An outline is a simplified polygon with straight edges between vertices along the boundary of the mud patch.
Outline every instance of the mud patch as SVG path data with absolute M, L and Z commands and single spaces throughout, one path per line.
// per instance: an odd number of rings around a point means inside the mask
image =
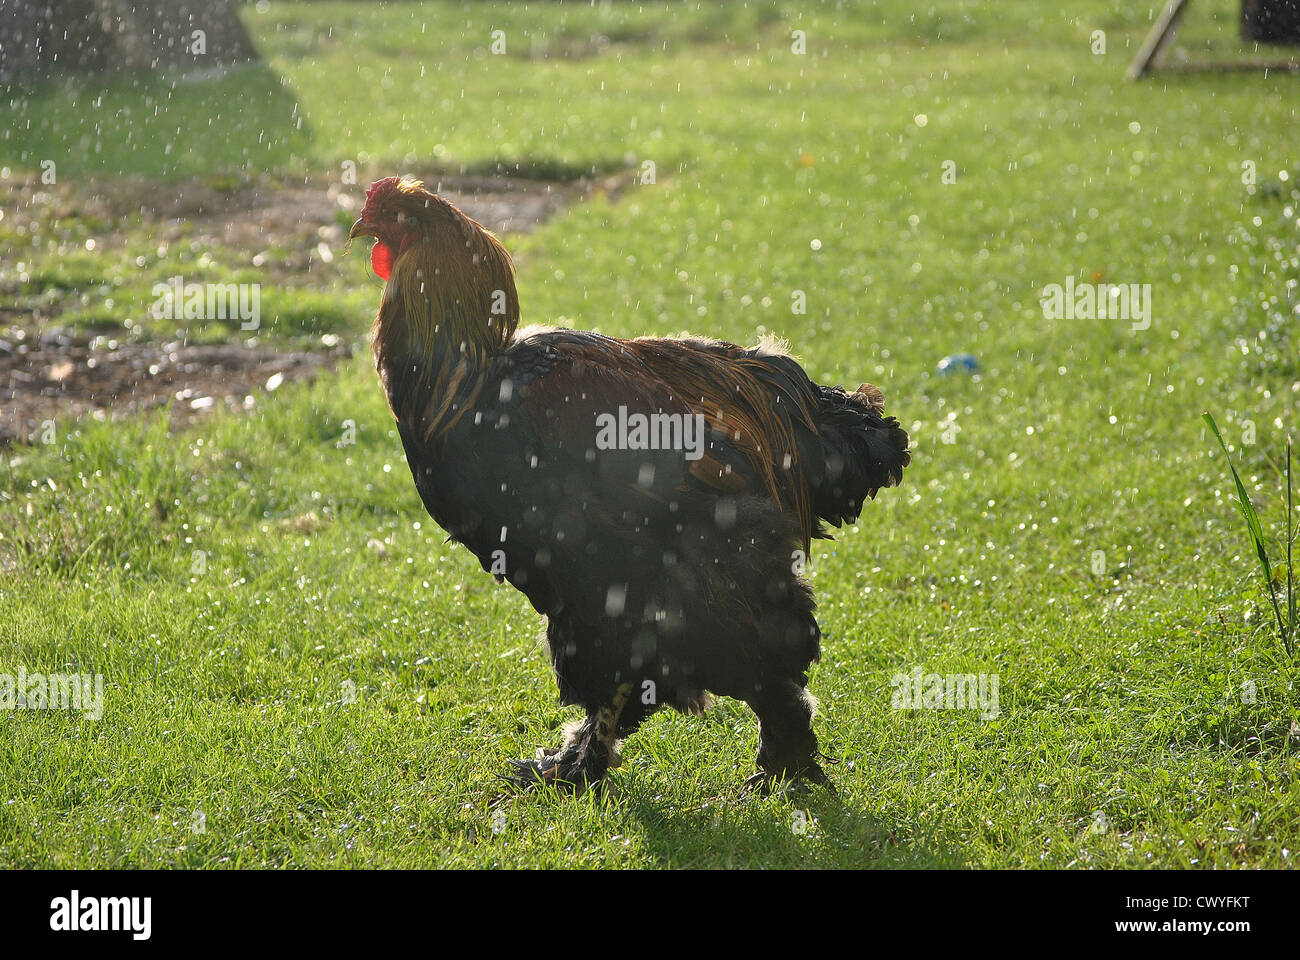
M 51 330 L 42 332 L 10 331 L 10 339 L 0 339 L 0 446 L 16 442 L 39 443 L 46 438 L 49 421 L 68 416 L 104 420 L 139 413 L 172 402 L 172 424 L 177 427 L 219 406 L 245 410 L 254 408 L 260 395 L 273 391 L 288 379 L 308 379 L 335 366 L 338 360 L 351 354 L 351 348 L 332 337 L 320 350 L 278 351 L 241 344 L 189 345 L 178 343 L 122 342 L 65 330 Z
M 329 292 L 354 281 L 356 268 L 339 259 L 370 180 L 393 171 L 364 171 L 353 185 L 328 177 L 241 179 L 213 177 L 170 183 L 123 177 L 44 186 L 34 173 L 12 173 L 0 182 L 0 224 L 17 249 L 30 244 L 33 260 L 82 249 L 123 262 L 147 239 L 160 263 L 174 245 L 226 251 L 221 260 L 231 267 L 260 270 L 266 284 L 287 289 Z M 258 394 L 287 380 L 314 376 L 354 350 L 332 335 L 278 351 L 273 343 L 205 345 L 144 340 L 122 327 L 110 326 L 108 335 L 55 326 L 62 311 L 103 302 L 112 292 L 107 285 L 55 284 L 33 291 L 28 276 L 0 263 L 0 316 L 13 325 L 0 328 L 0 443 L 39 442 L 46 421 L 68 416 L 104 419 L 137 413 L 173 401 L 173 420 L 180 424 L 219 405 L 243 409 L 256 405 Z M 617 195 L 631 182 L 631 172 L 554 181 L 495 175 L 453 175 L 416 168 L 407 170 L 496 234 L 529 232 L 574 202 L 599 192 Z
M 359 214 L 369 182 L 394 171 L 358 173 L 355 184 L 343 184 L 339 177 L 274 178 L 267 175 L 251 179 L 209 177 L 165 184 L 141 178 L 92 179 L 75 184 L 42 185 L 37 174 L 17 174 L 0 183 L 0 216 L 8 218 L 5 225 L 22 237 L 46 233 L 61 234 L 60 224 L 77 222 L 81 233 L 91 233 L 98 249 L 111 250 L 126 246 L 130 237 L 119 229 L 122 224 L 147 229 L 149 237 L 163 247 L 181 242 L 218 245 L 245 253 L 244 262 L 267 272 L 266 282 L 283 282 L 301 278 L 305 271 L 327 269 L 343 249 L 350 224 Z M 619 194 L 632 179 L 629 173 L 554 181 L 507 176 L 447 174 L 418 168 L 398 171 L 420 177 L 430 189 L 455 203 L 464 212 L 497 234 L 528 233 L 573 203 L 595 193 Z

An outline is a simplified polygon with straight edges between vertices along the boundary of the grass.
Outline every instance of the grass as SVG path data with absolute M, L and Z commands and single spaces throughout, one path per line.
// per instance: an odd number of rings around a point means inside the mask
M 1285 559 L 1276 573 L 1270 555 L 1270 546 L 1259 519 L 1257 511 L 1237 472 L 1217 424 L 1208 411 L 1203 417 L 1225 457 L 1237 491 L 1238 505 L 1252 545 L 1255 550 L 1263 581 L 1262 585 L 1274 612 L 1278 638 L 1288 656 L 1294 656 L 1293 640 L 1297 623 L 1292 550 L 1295 540 L 1293 525 L 1294 516 L 1291 443 L 1289 438 L 1286 445 L 1285 502 L 1286 530 L 1282 543 L 1285 550 Z M 1287 612 L 1285 617 L 1282 612 L 1284 605 Z M 1278 593 L 1283 596 L 1279 603 Z
M 508 757 L 531 755 L 572 714 L 556 705 L 537 619 L 520 595 L 497 586 L 422 513 L 370 364 L 361 356 L 324 381 L 283 387 L 248 417 L 223 415 L 174 437 L 161 419 L 61 425 L 57 443 L 0 453 L 0 670 L 102 672 L 107 684 L 102 720 L 51 711 L 0 712 L 0 866 L 1289 867 L 1300 839 L 1294 660 L 1280 654 L 1234 514 L 1234 490 L 1199 415 L 1214 408 L 1247 492 L 1259 505 L 1282 503 L 1267 456 L 1293 428 L 1298 393 L 1293 360 L 1260 348 L 1259 330 L 1294 297 L 1295 217 L 1295 77 L 1165 74 L 1137 85 L 1119 79 L 1148 25 L 1146 11 L 1104 0 L 1055 9 L 1037 2 L 914 4 L 885 0 L 856 7 L 625 5 L 282 4 L 243 14 L 269 61 L 256 80 L 116 82 L 102 101 L 71 85 L 22 96 L 0 148 L 14 170 L 57 156 L 61 176 L 242 177 L 358 166 L 576 171 L 656 163 L 656 183 L 578 205 L 534 234 L 506 239 L 518 259 L 525 318 L 628 335 L 692 330 L 742 342 L 778 332 L 823 382 L 878 382 L 918 444 L 904 487 L 884 493 L 857 527 L 816 548 L 812 567 L 826 640 L 812 684 L 840 798 L 741 800 L 757 728 L 744 705 L 725 701 L 705 720 L 659 714 L 630 743 L 606 799 L 537 797 L 510 804 L 494 830 L 490 780 Z M 1066 279 L 1152 284 L 1151 328 L 1113 320 L 1045 321 L 1038 291 Z M 891 677 L 920 665 L 925 672 L 999 675 L 1001 714 L 891 709 Z M 28 294 L 67 287 L 94 317 L 112 256 L 61 258 L 57 243 L 30 257 L 44 277 Z M 380 291 L 355 253 L 304 296 L 346 295 L 334 325 L 359 337 Z M 1182 35 L 1197 55 L 1236 56 L 1230 2 L 1193 6 Z M 934 365 L 956 351 L 979 356 L 979 376 L 936 377 Z M 127 258 L 150 241 L 139 225 L 122 225 Z M 807 31 L 808 54 L 791 53 L 791 30 Z M 1258 168 L 1258 190 L 1241 183 L 1243 160 Z M 496 28 L 506 30 L 506 55 L 487 51 Z M 1095 29 L 1107 31 L 1107 55 L 1089 51 Z M 791 313 L 793 291 L 806 292 L 807 313 Z

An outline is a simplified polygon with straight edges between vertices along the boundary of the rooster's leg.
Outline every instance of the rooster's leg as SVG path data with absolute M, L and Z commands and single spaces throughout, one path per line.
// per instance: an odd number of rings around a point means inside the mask
M 583 720 L 569 730 L 564 742 L 560 747 L 541 750 L 535 761 L 514 761 L 514 771 L 505 778 L 518 786 L 526 788 L 552 784 L 560 789 L 579 793 L 601 782 L 607 769 L 618 766 L 621 762 L 617 749 L 619 737 L 630 732 L 628 718 L 624 712 L 634 689 L 633 683 L 624 683 L 619 686 L 610 703 L 589 712 Z
M 791 681 L 787 681 L 749 701 L 760 721 L 760 745 L 757 758 L 759 772 L 746 781 L 745 790 L 767 794 L 775 782 L 788 781 L 797 789 L 810 784 L 823 784 L 834 789 L 818 762 L 818 741 L 812 729 L 812 720 L 815 703 L 804 687 Z

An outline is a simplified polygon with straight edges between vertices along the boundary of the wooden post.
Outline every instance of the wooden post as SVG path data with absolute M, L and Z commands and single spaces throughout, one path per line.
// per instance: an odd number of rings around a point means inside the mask
M 1137 79 L 1148 73 L 1153 65 L 1171 41 L 1189 0 L 1169 0 L 1130 66 L 1126 74 L 1127 79 Z

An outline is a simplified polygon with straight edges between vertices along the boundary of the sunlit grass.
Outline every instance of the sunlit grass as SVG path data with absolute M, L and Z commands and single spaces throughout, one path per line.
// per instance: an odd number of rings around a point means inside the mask
M 71 92 L 31 98 L 2 146 L 16 166 L 60 150 L 60 171 L 178 176 L 338 169 L 346 160 L 395 172 L 431 164 L 478 170 L 517 163 L 564 173 L 655 163 L 656 182 L 578 205 L 530 236 L 505 238 L 518 260 L 524 318 L 629 335 L 691 331 L 748 343 L 767 331 L 789 338 L 815 378 L 880 384 L 918 446 L 905 482 L 813 558 L 826 650 L 812 682 L 840 796 L 805 801 L 814 827 L 799 833 L 793 803 L 738 798 L 756 746 L 756 725 L 742 704 L 724 703 L 708 719 L 656 716 L 630 743 L 607 800 L 533 798 L 510 806 L 498 833 L 487 800 L 503 761 L 551 741 L 568 712 L 557 707 L 537 618 L 520 595 L 494 583 L 424 515 L 367 358 L 312 386 L 285 386 L 246 417 L 221 416 L 176 437 L 159 420 L 63 427 L 57 445 L 0 452 L 0 669 L 102 671 L 108 684 L 104 719 L 0 711 L 0 865 L 769 866 L 1288 866 L 1297 845 L 1294 663 L 1278 654 L 1234 512 L 1234 489 L 1199 417 L 1210 406 L 1257 503 L 1279 503 L 1266 456 L 1293 427 L 1298 389 L 1280 366 L 1246 365 L 1242 307 L 1284 291 L 1258 288 L 1268 249 L 1229 240 L 1255 217 L 1275 224 L 1292 194 L 1277 172 L 1295 169 L 1296 79 L 1280 75 L 1164 75 L 1139 85 L 1119 79 L 1148 19 L 1125 4 L 953 3 L 926 13 L 901 0 L 839 12 L 753 4 L 724 13 L 680 5 L 284 5 L 244 13 L 276 76 L 261 113 L 222 108 L 218 135 L 177 146 L 167 160 L 107 135 L 101 154 L 73 154 L 70 143 L 95 131 Z M 927 672 L 999 674 L 1002 714 L 891 710 L 891 677 L 919 665 Z M 1045 321 L 1038 292 L 1065 279 L 1153 285 L 1151 328 L 1114 320 Z M 170 124 L 200 132 L 233 81 L 169 93 Z M 380 292 L 355 254 L 336 325 L 360 335 Z M 40 269 L 82 291 L 111 260 L 48 257 Z M 1231 37 L 1195 4 L 1187 35 L 1219 56 L 1236 51 Z M 963 351 L 979 357 L 978 377 L 936 377 L 939 359 Z M 157 83 L 117 92 L 114 110 L 163 96 Z M 1273 189 L 1246 190 L 1243 160 Z M 1092 30 L 1107 30 L 1107 54 L 1090 52 Z M 792 30 L 807 31 L 808 54 L 791 52 Z M 495 28 L 506 30 L 506 55 L 488 51 Z

